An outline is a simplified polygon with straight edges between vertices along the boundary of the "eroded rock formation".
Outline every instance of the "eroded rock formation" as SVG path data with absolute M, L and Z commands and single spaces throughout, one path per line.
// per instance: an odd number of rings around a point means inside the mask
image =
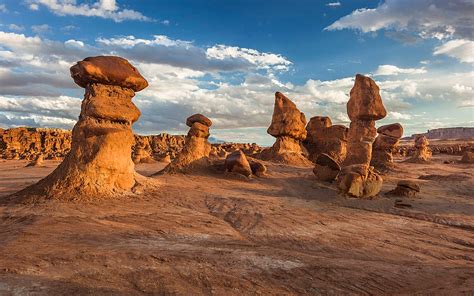
M 415 138 L 414 144 L 415 150 L 413 156 L 407 161 L 414 162 L 426 162 L 430 160 L 432 156 L 432 153 L 429 147 L 429 143 L 428 139 L 424 136 L 420 135 Z
M 378 86 L 371 78 L 358 74 L 357 73 L 354 86 L 351 90 L 350 94 L 350 98 L 347 104 L 347 112 L 351 122 L 348 134 L 347 156 L 342 164 L 342 169 L 338 176 L 337 182 L 341 192 L 350 196 L 362 198 L 373 197 L 379 193 L 382 185 L 382 178 L 376 174 L 370 164 L 372 156 L 372 145 L 376 137 L 375 121 L 386 117 L 386 111 L 383 105 Z
M 225 161 L 225 167 L 227 172 L 231 172 L 240 174 L 248 177 L 248 176 L 252 175 L 252 169 L 248 160 L 247 159 L 246 155 L 240 150 L 238 150 L 228 155 Z
M 307 133 L 305 128 L 306 124 L 305 115 L 301 112 L 298 109 L 294 103 L 280 92 L 275 92 L 275 99 L 274 110 L 270 127 L 267 129 L 267 133 L 277 138 L 276 141 L 272 147 L 262 152 L 259 157 L 263 159 L 295 165 L 310 165 L 311 163 L 305 156 L 307 153 L 302 145 L 302 141 L 306 138 Z
M 420 187 L 417 183 L 410 180 L 400 180 L 397 184 L 396 188 L 386 193 L 386 195 L 389 195 L 403 197 L 415 197 L 417 193 L 421 192 L 420 191 Z
M 329 117 L 321 116 L 316 116 L 311 118 L 306 127 L 307 133 L 307 137 L 304 144 L 309 154 L 309 159 L 314 162 L 315 162 L 319 155 L 323 153 L 327 154 L 339 164 L 345 159 L 347 151 L 346 152 L 347 142 L 348 128 L 342 125 L 333 125 Z
M 325 153 L 321 153 L 317 158 L 315 162 L 315 167 L 313 170 L 314 173 L 319 180 L 326 181 L 331 181 L 335 180 L 339 173 L 341 169 L 337 161 L 335 161 L 332 157 Z
M 154 162 L 154 160 L 151 155 L 151 148 L 148 137 L 143 137 L 135 136 L 135 144 L 133 147 L 132 159 L 135 164 L 142 163 L 150 163 Z
M 71 75 L 76 83 L 85 88 L 85 95 L 81 107 L 79 119 L 73 129 L 71 151 L 60 165 L 49 175 L 34 185 L 27 188 L 19 193 L 39 195 L 45 195 L 49 197 L 71 199 L 77 196 L 92 196 L 101 197 L 108 196 L 118 193 L 130 192 L 136 184 L 136 175 L 131 157 L 131 149 L 134 142 L 134 138 L 131 127 L 134 122 L 138 120 L 140 112 L 132 101 L 136 91 L 140 91 L 147 86 L 147 82 L 134 67 L 121 57 L 102 56 L 84 59 L 71 67 Z
M 209 128 L 212 124 L 211 120 L 200 114 L 195 114 L 187 118 L 186 123 L 190 128 L 185 139 L 185 144 L 182 150 L 176 157 L 162 172 L 182 172 L 184 173 L 192 170 L 196 168 L 207 166 L 209 163 L 209 158 L 211 150 L 211 144 L 207 141 L 210 135 Z
M 380 171 L 385 171 L 390 170 L 393 166 L 393 154 L 392 154 L 399 142 L 399 140 L 403 134 L 403 128 L 398 122 L 393 124 L 385 125 L 378 128 L 377 131 L 378 135 L 373 144 L 372 151 L 372 156 L 371 165 Z

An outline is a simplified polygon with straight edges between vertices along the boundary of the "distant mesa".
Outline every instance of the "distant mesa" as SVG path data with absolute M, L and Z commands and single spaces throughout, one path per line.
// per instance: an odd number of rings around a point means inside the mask
M 413 136 L 401 138 L 404 140 L 414 140 L 416 136 L 420 135 L 424 136 L 428 139 L 432 139 L 447 140 L 451 139 L 462 140 L 474 140 L 474 127 L 451 127 L 449 128 L 440 128 L 428 130 L 426 133 L 416 134 L 411 135 Z

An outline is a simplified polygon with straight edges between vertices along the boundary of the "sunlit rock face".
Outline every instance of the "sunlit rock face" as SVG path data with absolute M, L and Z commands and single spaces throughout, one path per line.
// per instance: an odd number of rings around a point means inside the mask
M 147 86 L 147 82 L 129 62 L 119 57 L 106 57 L 102 56 L 84 59 L 71 68 L 71 74 L 77 84 L 85 88 L 85 95 L 81 107 L 79 119 L 73 129 L 71 150 L 62 163 L 48 176 L 25 190 L 32 193 L 50 196 L 81 195 L 90 195 L 105 196 L 117 193 L 130 191 L 136 183 L 134 165 L 131 158 L 131 150 L 134 143 L 134 136 L 132 132 L 132 124 L 138 120 L 140 112 L 132 101 L 136 91 L 140 90 Z
M 272 116 L 272 120 L 271 124 L 267 130 L 267 133 L 277 138 L 273 146 L 265 151 L 263 151 L 259 157 L 263 159 L 295 165 L 309 165 L 312 163 L 304 156 L 308 154 L 306 150 L 302 145 L 302 141 L 306 139 L 307 134 L 306 127 L 306 119 L 304 113 L 300 112 L 293 102 L 280 92 L 275 92 L 275 98 L 274 111 Z
M 415 138 L 414 144 L 415 150 L 413 155 L 409 161 L 412 162 L 426 162 L 430 160 L 432 156 L 432 152 L 430 148 L 429 147 L 429 142 L 427 138 L 423 135 L 417 135 Z
M 347 139 L 347 155 L 342 165 L 342 169 L 338 177 L 338 186 L 342 193 L 355 197 L 364 198 L 372 197 L 378 194 L 381 188 L 383 180 L 373 169 L 370 165 L 372 157 L 372 145 L 376 136 L 375 121 L 386 117 L 386 111 L 381 99 L 378 86 L 371 78 L 358 74 L 357 73 L 354 86 L 350 93 L 350 98 L 347 104 L 347 112 L 351 122 Z

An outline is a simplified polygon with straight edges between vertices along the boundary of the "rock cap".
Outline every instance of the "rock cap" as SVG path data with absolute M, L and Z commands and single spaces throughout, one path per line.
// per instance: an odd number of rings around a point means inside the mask
M 196 122 L 198 122 L 209 127 L 212 125 L 212 121 L 208 118 L 205 116 L 201 114 L 194 114 L 187 118 L 186 123 L 186 125 L 190 127 Z
M 347 112 L 351 121 L 360 120 L 378 120 L 384 118 L 387 114 L 380 95 L 380 91 L 375 81 L 370 78 L 360 74 L 356 74 L 355 83 L 350 92 L 350 98 L 347 104 Z
M 306 139 L 307 132 L 306 131 L 306 119 L 304 113 L 300 112 L 294 103 L 284 95 L 279 92 L 275 92 L 275 100 L 274 111 L 272 117 L 272 121 L 270 126 L 267 130 L 267 133 L 275 137 L 279 137 L 286 136 L 293 138 L 297 140 L 302 140 Z
M 148 83 L 135 67 L 130 64 L 126 59 L 115 56 L 98 56 L 94 57 L 88 57 L 83 60 L 78 62 L 70 68 L 71 77 L 72 77 L 75 83 L 84 88 L 93 83 L 98 83 L 108 85 L 113 85 L 131 89 L 135 91 L 139 91 L 147 87 Z
M 381 126 L 377 129 L 377 133 L 392 137 L 397 138 L 401 138 L 403 134 L 403 128 L 401 124 L 399 123 L 392 123 L 394 124 L 390 124 Z

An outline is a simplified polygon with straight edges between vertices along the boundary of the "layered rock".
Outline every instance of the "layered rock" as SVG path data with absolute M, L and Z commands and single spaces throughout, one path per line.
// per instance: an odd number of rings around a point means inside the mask
M 25 189 L 19 194 L 45 195 L 49 197 L 70 199 L 80 196 L 104 197 L 120 193 L 130 192 L 137 182 L 133 163 L 131 159 L 131 151 L 134 139 L 131 127 L 134 122 L 138 120 L 140 112 L 132 101 L 136 91 L 143 89 L 147 84 L 146 80 L 124 59 L 117 57 L 93 57 L 79 62 L 71 68 L 71 74 L 77 84 L 85 88 L 85 95 L 81 107 L 79 119 L 73 129 L 71 151 L 60 165 L 49 175 L 36 184 Z
M 189 117 L 186 121 L 186 123 L 190 128 L 185 139 L 185 144 L 183 148 L 177 156 L 162 172 L 180 172 L 184 173 L 200 167 L 207 166 L 209 163 L 209 158 L 211 150 L 211 144 L 207 141 L 210 135 L 209 128 L 213 123 L 206 117 L 200 114 L 196 114 Z
M 398 122 L 393 124 L 385 125 L 378 128 L 377 131 L 378 135 L 373 144 L 372 150 L 372 154 L 371 165 L 375 167 L 378 171 L 385 171 L 390 170 L 393 166 L 393 152 L 396 148 L 403 133 L 403 128 Z
M 426 162 L 430 160 L 432 156 L 432 153 L 429 147 L 429 143 L 428 139 L 424 136 L 420 135 L 415 138 L 414 145 L 415 150 L 413 156 L 407 161 L 412 162 Z
M 375 121 L 383 118 L 387 115 L 379 93 L 379 88 L 371 78 L 358 74 L 357 73 L 354 86 L 351 90 L 350 94 L 350 98 L 347 104 L 347 112 L 351 122 L 348 134 L 347 155 L 342 165 L 342 169 L 338 176 L 338 186 L 342 193 L 355 197 L 363 198 L 372 197 L 378 194 L 382 185 L 382 178 L 375 173 L 370 165 L 372 154 L 372 145 L 376 137 Z
M 306 138 L 307 133 L 305 128 L 306 124 L 305 115 L 299 111 L 295 104 L 280 92 L 276 92 L 274 110 L 271 124 L 267 130 L 267 133 L 277 138 L 276 141 L 270 149 L 263 151 L 259 157 L 263 159 L 295 165 L 311 165 L 310 161 L 305 156 L 307 153 L 302 145 L 302 141 Z
M 319 155 L 323 153 L 328 155 L 340 164 L 345 159 L 347 151 L 346 149 L 347 143 L 348 128 L 342 125 L 333 125 L 329 117 L 320 116 L 316 116 L 311 118 L 306 127 L 307 133 L 307 137 L 304 144 L 309 154 L 308 158 L 312 161 L 315 162 Z

